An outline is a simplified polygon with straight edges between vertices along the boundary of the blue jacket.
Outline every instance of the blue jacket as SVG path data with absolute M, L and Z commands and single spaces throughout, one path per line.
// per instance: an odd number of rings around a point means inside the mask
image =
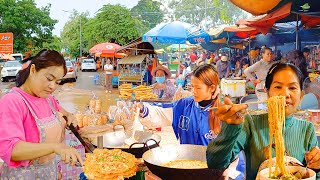
M 173 105 L 173 117 L 172 126 L 176 136 L 179 140 L 181 144 L 188 144 L 203 145 L 207 146 L 211 140 L 217 137 L 217 135 L 213 133 L 210 129 L 209 120 L 208 122 L 209 115 L 209 111 L 207 110 L 211 105 L 206 106 L 208 107 L 200 108 L 198 103 L 194 101 L 193 97 L 188 97 L 175 102 Z

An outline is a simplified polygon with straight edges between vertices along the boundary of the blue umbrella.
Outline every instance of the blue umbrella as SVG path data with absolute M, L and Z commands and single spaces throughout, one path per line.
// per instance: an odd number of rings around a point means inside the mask
M 166 23 L 162 23 L 158 25 L 143 35 L 143 41 L 146 42 L 155 42 L 171 44 L 185 44 L 187 40 L 188 41 L 192 44 L 196 44 L 210 41 L 210 35 L 200 28 L 196 26 L 191 24 L 178 21 L 173 21 L 175 22 Z

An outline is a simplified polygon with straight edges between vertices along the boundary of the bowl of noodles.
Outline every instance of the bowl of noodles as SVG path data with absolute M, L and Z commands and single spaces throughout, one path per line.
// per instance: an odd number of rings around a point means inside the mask
M 269 176 L 269 168 L 266 168 L 260 171 L 257 177 L 258 180 L 272 180 L 276 179 L 285 180 L 307 180 L 316 180 L 316 175 L 315 171 L 311 170 L 311 169 L 300 166 L 285 166 L 287 169 L 289 173 L 289 175 L 287 176 L 281 175 L 275 176 L 273 175 Z M 273 172 L 275 168 L 276 167 L 272 167 L 271 170 Z

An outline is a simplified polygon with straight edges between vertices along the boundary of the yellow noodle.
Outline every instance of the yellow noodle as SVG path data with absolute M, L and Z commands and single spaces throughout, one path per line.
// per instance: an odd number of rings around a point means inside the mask
M 283 96 L 276 96 L 269 98 L 267 103 L 268 107 L 268 112 L 269 134 L 270 139 L 269 150 L 269 177 L 276 176 L 274 177 L 285 176 L 289 176 L 289 172 L 288 171 L 285 167 L 285 147 L 283 135 L 283 129 L 285 122 L 285 97 Z M 271 171 L 272 163 L 272 144 L 274 140 L 276 155 L 276 166 L 274 172 Z

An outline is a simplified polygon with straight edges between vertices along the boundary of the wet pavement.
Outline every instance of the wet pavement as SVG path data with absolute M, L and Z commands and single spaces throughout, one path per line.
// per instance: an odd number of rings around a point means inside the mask
M 88 106 L 90 100 L 95 94 L 98 98 L 102 100 L 102 112 L 107 112 L 110 105 L 115 105 L 118 97 L 118 89 L 114 87 L 111 94 L 109 93 L 107 94 L 104 87 L 100 85 L 95 85 L 93 82 L 94 75 L 98 72 L 84 72 L 78 71 L 78 78 L 76 82 L 67 82 L 59 86 L 57 90 L 53 94 L 62 106 L 67 110 L 73 113 L 77 111 L 84 111 L 85 107 Z M 0 97 L 10 89 L 15 86 L 15 82 L 0 82 Z

